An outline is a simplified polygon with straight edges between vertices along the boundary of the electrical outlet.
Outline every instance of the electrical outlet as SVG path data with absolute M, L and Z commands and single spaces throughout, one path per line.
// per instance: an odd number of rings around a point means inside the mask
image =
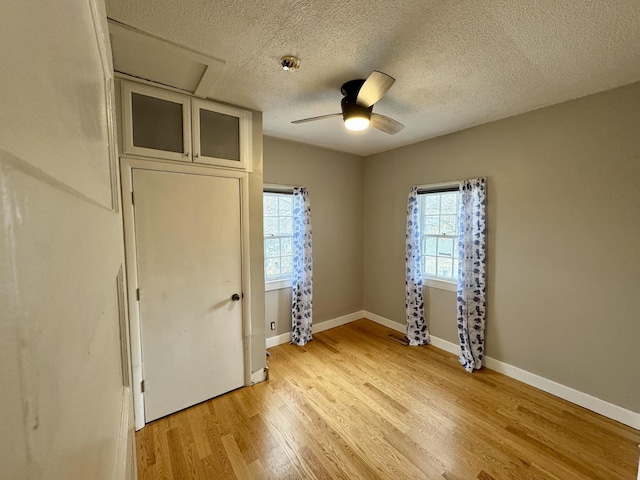
M 270 326 L 271 330 L 275 330 L 276 328 L 276 324 L 275 322 L 271 322 Z

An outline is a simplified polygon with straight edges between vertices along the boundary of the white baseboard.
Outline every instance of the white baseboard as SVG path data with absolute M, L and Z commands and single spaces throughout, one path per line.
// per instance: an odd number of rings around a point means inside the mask
M 365 317 L 365 312 L 361 310 L 356 312 L 329 320 L 315 324 L 313 324 L 312 331 L 313 333 L 317 333 L 346 324 Z M 266 348 L 270 348 L 281 344 L 290 343 L 291 341 L 291 332 L 287 332 L 287 333 L 267 338 L 266 341 Z
M 364 318 L 368 319 L 377 323 L 400 333 L 406 334 L 406 326 L 393 321 L 381 316 L 365 310 L 363 313 Z
M 360 319 L 365 318 L 365 312 L 362 310 L 356 312 L 329 320 L 313 325 L 313 332 L 317 333 L 333 328 L 347 324 Z
M 271 348 L 283 344 L 291 342 L 291 332 L 287 332 L 287 333 L 279 335 L 272 337 L 266 338 L 266 349 Z
M 636 429 L 640 429 L 640 414 L 626 409 L 593 396 L 558 383 L 546 378 L 490 357 L 486 357 L 484 363 L 486 367 L 539 389 L 607 417 Z
M 447 352 L 455 355 L 456 356 L 460 356 L 460 346 L 446 340 L 430 335 L 430 344 Z
M 485 357 L 484 363 L 486 367 L 575 404 L 636 429 L 640 429 L 640 413 L 634 412 L 545 378 L 514 366 L 490 357 Z M 371 312 L 363 311 L 363 317 L 399 332 L 406 333 L 405 326 Z M 460 354 L 460 347 L 452 342 L 430 335 L 430 344 L 457 356 Z

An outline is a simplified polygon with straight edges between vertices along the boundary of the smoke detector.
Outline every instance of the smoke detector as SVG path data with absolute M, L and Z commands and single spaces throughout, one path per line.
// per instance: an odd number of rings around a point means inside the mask
M 297 70 L 300 66 L 300 61 L 297 57 L 293 56 L 283 56 L 280 61 L 281 66 L 284 71 L 292 71 Z

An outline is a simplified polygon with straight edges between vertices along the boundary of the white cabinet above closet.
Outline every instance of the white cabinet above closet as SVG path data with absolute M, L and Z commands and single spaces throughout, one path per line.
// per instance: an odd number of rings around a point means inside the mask
M 245 170 L 250 164 L 251 152 L 251 130 L 252 116 L 251 112 L 229 106 L 194 98 L 171 91 L 131 82 L 122 82 L 123 119 L 123 149 L 125 154 L 157 158 L 168 160 L 199 163 Z

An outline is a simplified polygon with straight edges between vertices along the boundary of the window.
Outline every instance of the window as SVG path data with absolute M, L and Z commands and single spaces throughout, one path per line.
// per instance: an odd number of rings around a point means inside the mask
M 421 236 L 421 250 L 423 274 L 426 279 L 432 279 L 451 283 L 456 282 L 458 273 L 458 247 L 457 243 L 458 229 L 458 213 L 459 195 L 457 187 L 452 188 L 445 188 L 419 194 L 419 203 L 421 222 L 420 228 Z M 431 286 L 438 286 L 438 285 L 427 283 Z
M 292 215 L 293 211 L 292 206 L 293 196 L 289 193 L 263 192 L 264 227 L 265 282 L 272 283 L 271 288 L 283 288 L 291 285 L 291 281 L 293 274 L 293 244 L 292 240 L 293 228 Z

